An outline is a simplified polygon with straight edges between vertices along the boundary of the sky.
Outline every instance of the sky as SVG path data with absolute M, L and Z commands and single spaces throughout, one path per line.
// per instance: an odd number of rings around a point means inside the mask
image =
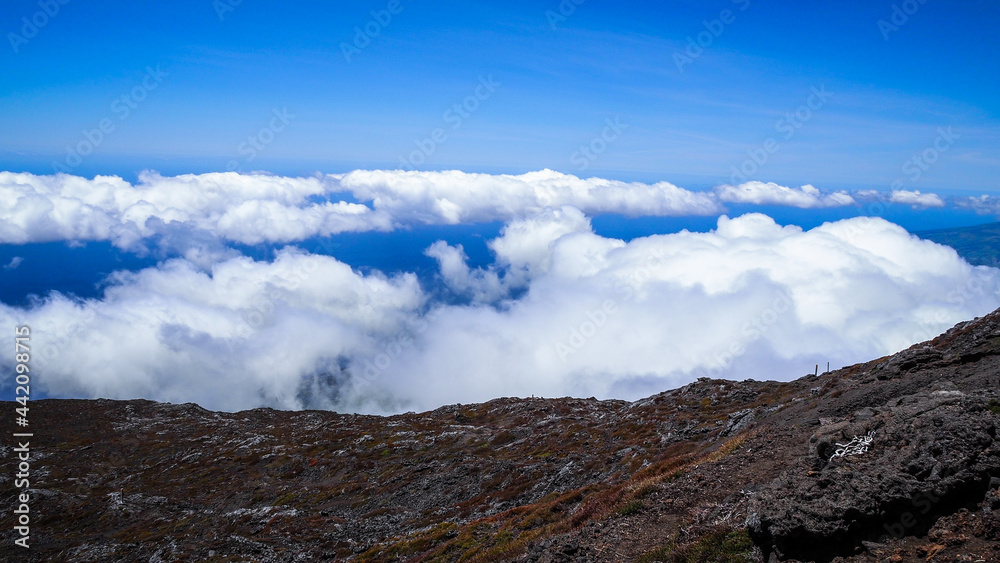
M 468 172 L 522 173 L 546 168 L 625 180 L 684 182 L 687 187 L 708 187 L 728 180 L 753 151 L 772 139 L 781 146 L 748 179 L 840 189 L 883 188 L 898 180 L 908 189 L 995 191 L 1000 159 L 997 88 L 1000 48 L 992 36 L 1000 21 L 996 2 L 768 2 L 756 0 L 701 2 L 406 2 L 366 2 L 179 1 L 154 6 L 141 2 L 58 3 L 49 18 L 37 1 L 13 0 L 0 7 L 7 46 L 0 50 L 0 110 L 5 126 L 0 141 L 0 164 L 8 170 L 50 173 L 104 118 L 115 127 L 73 171 L 85 175 L 115 173 L 128 178 L 149 167 L 170 174 L 226 170 L 233 160 L 241 171 L 260 170 L 292 175 L 370 168 L 460 169 Z M 941 127 L 958 135 L 948 154 L 916 178 L 903 173 L 905 163 L 935 142 Z M 602 132 L 609 118 L 628 128 L 596 158 L 572 157 Z M 444 114 L 475 94 L 482 79 L 497 84 L 468 112 Z M 261 151 L 244 143 L 270 126 L 275 111 L 287 113 L 281 131 L 264 133 Z M 440 127 L 448 137 L 416 159 L 408 157 Z M 799 115 L 794 113 L 809 102 L 814 88 L 830 94 Z M 33 18 L 44 23 L 30 39 Z
M 0 325 L 32 327 L 37 397 L 144 398 L 232 410 L 259 407 L 393 413 L 505 396 L 567 396 L 636 399 L 705 377 L 789 380 L 827 364 L 838 367 L 891 354 L 1000 306 L 1000 268 L 970 264 L 952 249 L 920 238 L 923 231 L 993 222 L 1000 215 L 998 98 L 1000 6 L 993 2 L 924 0 L 822 3 L 737 0 L 706 2 L 381 2 L 281 4 L 256 0 L 210 0 L 164 3 L 16 0 L 0 6 L 0 287 Z

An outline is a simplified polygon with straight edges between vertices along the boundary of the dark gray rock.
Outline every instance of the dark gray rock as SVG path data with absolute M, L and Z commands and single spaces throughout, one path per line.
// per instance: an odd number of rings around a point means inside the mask
M 752 425 L 757 420 L 753 409 L 744 409 L 728 415 L 728 421 L 725 428 L 722 433 L 722 436 L 730 436 L 738 434 Z
M 925 533 L 939 516 L 983 501 L 993 477 L 1000 475 L 1000 447 L 996 442 L 995 416 L 984 408 L 984 400 L 955 391 L 924 392 L 896 399 L 878 409 L 861 424 L 836 423 L 823 427 L 810 441 L 810 471 L 801 464 L 789 470 L 760 491 L 752 504 L 748 528 L 757 543 L 770 549 L 781 559 L 829 561 L 836 555 L 849 555 L 863 548 L 862 542 L 880 542 L 895 537 Z M 872 442 L 866 452 L 840 456 L 833 455 L 856 436 L 861 436 L 874 431 Z

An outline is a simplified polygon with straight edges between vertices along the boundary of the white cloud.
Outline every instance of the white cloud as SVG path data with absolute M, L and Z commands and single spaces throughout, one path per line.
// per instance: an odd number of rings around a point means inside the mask
M 413 274 L 390 278 L 374 275 L 362 276 L 331 257 L 311 255 L 288 249 L 280 252 L 272 263 L 256 262 L 244 257 L 227 260 L 205 272 L 180 259 L 134 273 L 117 273 L 102 300 L 75 301 L 54 293 L 41 304 L 23 310 L 0 304 L 0 319 L 9 324 L 26 324 L 32 328 L 33 366 L 44 375 L 35 381 L 42 388 L 61 396 L 128 398 L 142 397 L 175 402 L 194 401 L 213 408 L 239 409 L 265 405 L 288 408 L 302 407 L 304 382 L 343 379 L 341 357 L 361 354 L 407 325 L 425 299 Z M 329 400 L 313 406 L 333 406 Z
M 666 182 L 652 184 L 632 183 L 596 178 L 584 179 L 550 170 L 545 170 L 518 175 L 497 175 L 466 173 L 459 171 L 432 172 L 389 170 L 358 171 L 334 176 L 343 188 L 351 191 L 359 200 L 372 201 L 376 209 L 387 211 L 400 220 L 453 224 L 477 221 L 507 220 L 529 216 L 545 209 L 569 205 L 589 214 L 616 213 L 631 215 L 703 215 L 716 213 L 721 209 L 711 194 L 689 191 Z
M 489 242 L 488 246 L 496 255 L 498 266 L 505 270 L 505 281 L 509 286 L 520 287 L 526 284 L 528 280 L 548 272 L 552 259 L 552 248 L 556 241 L 572 233 L 592 233 L 592 228 L 589 219 L 578 209 L 568 206 L 557 209 L 547 209 L 535 216 L 510 222 L 502 229 L 500 237 Z
M 478 401 L 505 395 L 637 397 L 686 383 L 699 375 L 765 379 L 791 379 L 829 361 L 836 367 L 888 354 L 934 336 L 958 322 L 991 311 L 999 305 L 1000 270 L 968 266 L 952 249 L 915 238 L 902 229 L 881 219 L 861 218 L 830 223 L 806 232 L 796 227 L 780 227 L 766 216 L 753 214 L 733 219 L 721 218 L 716 231 L 645 237 L 626 243 L 579 232 L 566 233 L 550 246 L 550 269 L 531 280 L 527 294 L 498 308 L 479 305 L 442 308 L 416 348 L 408 350 L 374 383 L 384 392 L 426 408 L 439 403 Z
M 837 207 L 851 205 L 856 202 L 847 192 L 839 191 L 823 195 L 820 190 L 809 184 L 796 188 L 785 187 L 771 182 L 749 181 L 738 186 L 726 185 L 719 186 L 714 190 L 720 200 L 725 202 L 754 204 L 761 205 L 778 205 L 805 208 L 814 208 Z
M 130 250 L 165 244 L 163 237 L 172 237 L 175 250 L 196 247 L 196 252 L 218 255 L 224 243 L 286 243 L 345 232 L 385 231 L 417 224 L 443 225 L 485 221 L 509 222 L 528 219 L 546 210 L 572 207 L 587 215 L 612 213 L 630 216 L 675 216 L 714 215 L 724 212 L 724 203 L 823 208 L 856 204 L 855 198 L 843 191 L 824 193 L 810 184 L 795 188 L 755 181 L 736 186 L 724 185 L 707 192 L 691 191 L 663 181 L 651 184 L 579 177 L 548 170 L 516 175 L 475 174 L 458 171 L 427 172 L 392 170 L 359 170 L 344 174 L 295 178 L 264 174 L 214 173 L 168 177 L 145 171 L 134 185 L 116 176 L 97 176 L 91 179 L 67 175 L 38 176 L 24 173 L 0 172 L 0 243 L 106 240 Z M 858 192 L 858 199 L 879 199 L 921 207 L 941 207 L 945 202 L 934 194 L 898 190 L 891 192 Z
M 885 202 L 905 205 L 909 205 L 914 209 L 924 209 L 938 207 L 943 207 L 947 204 L 944 199 L 938 195 L 933 193 L 923 193 L 919 191 L 901 190 L 894 190 L 887 192 L 883 192 L 875 190 L 860 190 L 853 193 L 855 198 L 861 201 L 878 202 Z M 956 197 L 955 204 L 962 207 L 962 201 Z
M 135 186 L 115 176 L 98 176 L 91 180 L 69 175 L 38 176 L 24 173 L 0 172 L 0 243 L 40 242 L 58 240 L 110 240 L 124 249 L 142 246 L 142 240 L 169 232 L 204 232 L 219 239 L 249 244 L 296 241 L 348 231 L 388 230 L 408 224 L 451 224 L 474 221 L 510 220 L 529 216 L 549 208 L 571 205 L 588 213 L 620 213 L 628 215 L 700 215 L 717 213 L 722 209 L 712 194 L 689 191 L 664 181 L 653 184 L 629 183 L 597 178 L 584 179 L 547 170 L 519 175 L 472 174 L 456 171 L 434 172 L 372 171 L 302 178 L 291 178 L 262 174 L 216 173 L 167 177 L 145 171 Z M 357 202 L 330 200 L 348 191 Z
M 3 270 L 12 270 L 18 268 L 21 264 L 23 262 L 24 258 L 20 256 L 14 256 L 9 263 L 3 266 Z
M 476 302 L 493 302 L 507 295 L 508 289 L 493 269 L 486 270 L 482 269 L 471 270 L 466 263 L 467 257 L 461 245 L 451 246 L 444 241 L 439 240 L 426 249 L 425 254 L 437 261 L 442 279 L 447 287 L 457 294 L 467 296 Z
M 971 209 L 979 214 L 1000 216 L 1000 198 L 985 194 L 980 196 L 958 197 L 954 198 L 954 202 L 957 207 Z
M 720 219 L 714 232 L 650 236 L 626 242 L 597 236 L 580 210 L 563 207 L 511 222 L 491 245 L 498 258 L 489 268 L 469 270 L 461 249 L 439 242 L 426 251 L 440 262 L 444 281 L 471 298 L 463 305 L 432 302 L 411 273 L 392 278 L 360 274 L 332 258 L 285 250 L 271 263 L 229 257 L 206 271 L 181 258 L 139 272 L 116 274 L 102 299 L 79 302 L 55 295 L 25 309 L 0 305 L 0 324 L 30 324 L 46 391 L 59 395 L 194 401 L 211 408 L 331 406 L 349 410 L 385 411 L 432 408 L 445 403 L 478 401 L 509 395 L 637 397 L 680 385 L 701 375 L 791 379 L 829 360 L 835 367 L 891 353 L 999 306 L 1000 270 L 969 266 L 952 249 L 921 240 L 882 219 L 860 218 L 829 223 L 809 231 L 781 226 L 762 214 Z
M 24 173 L 0 172 L 0 243 L 44 242 L 58 240 L 109 240 L 124 248 L 142 248 L 144 239 L 183 232 L 197 241 L 199 231 L 226 241 L 254 244 L 262 242 L 291 242 L 348 231 L 390 230 L 402 224 L 451 224 L 474 221 L 506 221 L 529 216 L 548 208 L 571 205 L 588 213 L 621 213 L 629 215 L 700 215 L 718 213 L 721 209 L 713 194 L 688 191 L 667 182 L 647 184 L 578 177 L 547 170 L 514 176 L 454 172 L 407 172 L 396 170 L 355 171 L 345 174 L 292 179 L 265 174 L 210 173 L 165 177 L 153 172 L 143 172 L 135 186 L 116 176 L 98 176 L 91 180 L 69 175 L 38 176 Z M 349 191 L 358 203 L 330 199 Z
M 504 226 L 499 237 L 489 242 L 488 246 L 495 256 L 496 262 L 487 268 L 470 269 L 466 263 L 467 258 L 461 246 L 452 247 L 443 241 L 437 241 L 424 252 L 437 261 L 443 282 L 454 292 L 469 297 L 473 302 L 491 303 L 509 296 L 511 291 L 523 288 L 533 279 L 548 272 L 553 260 L 553 244 L 573 233 L 593 234 L 590 220 L 578 209 L 568 206 L 557 209 L 547 209 L 532 217 L 515 220 Z M 567 238 L 562 244 L 568 248 Z M 608 241 L 613 245 L 621 241 Z
M 57 240 L 111 240 L 118 246 L 130 248 L 145 238 L 160 234 L 165 226 L 183 225 L 186 231 L 205 231 L 226 240 L 252 244 L 263 241 L 284 242 L 347 231 L 386 230 L 392 227 L 389 217 L 360 204 L 345 202 L 311 202 L 310 197 L 324 196 L 329 192 L 330 182 L 320 178 L 290 178 L 259 174 L 218 173 L 164 177 L 154 173 L 143 173 L 135 186 L 115 176 L 96 176 L 93 180 L 67 175 L 39 176 L 22 173 L 0 172 L 0 243 L 43 242 Z
M 893 190 L 890 195 L 889 202 L 910 205 L 914 208 L 944 207 L 945 203 L 939 195 L 931 193 L 921 193 L 920 191 L 898 190 Z

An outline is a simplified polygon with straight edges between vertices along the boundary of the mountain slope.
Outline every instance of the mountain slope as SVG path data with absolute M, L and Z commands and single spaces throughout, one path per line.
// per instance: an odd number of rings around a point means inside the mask
M 134 401 L 43 400 L 32 403 L 31 550 L 15 547 L 12 533 L 3 534 L 3 553 L 31 561 L 275 561 L 308 560 L 401 561 L 736 561 L 780 559 L 861 561 L 1000 560 L 1000 445 L 996 440 L 1000 370 L 1000 313 L 996 312 L 890 357 L 784 383 L 704 380 L 633 403 L 587 399 L 500 399 L 477 405 L 454 405 L 423 413 L 384 417 L 262 410 L 215 414 L 196 406 Z M 15 454 L 10 444 L 0 448 L 0 504 L 14 507 Z M 11 436 L 15 404 L 6 402 L 5 432 Z M 834 455 L 856 437 L 851 455 Z

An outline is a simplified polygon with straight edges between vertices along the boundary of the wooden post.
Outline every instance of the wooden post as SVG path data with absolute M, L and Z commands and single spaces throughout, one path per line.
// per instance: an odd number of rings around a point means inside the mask
M 815 367 L 815 371 L 814 375 L 818 376 L 818 365 L 817 363 Z

